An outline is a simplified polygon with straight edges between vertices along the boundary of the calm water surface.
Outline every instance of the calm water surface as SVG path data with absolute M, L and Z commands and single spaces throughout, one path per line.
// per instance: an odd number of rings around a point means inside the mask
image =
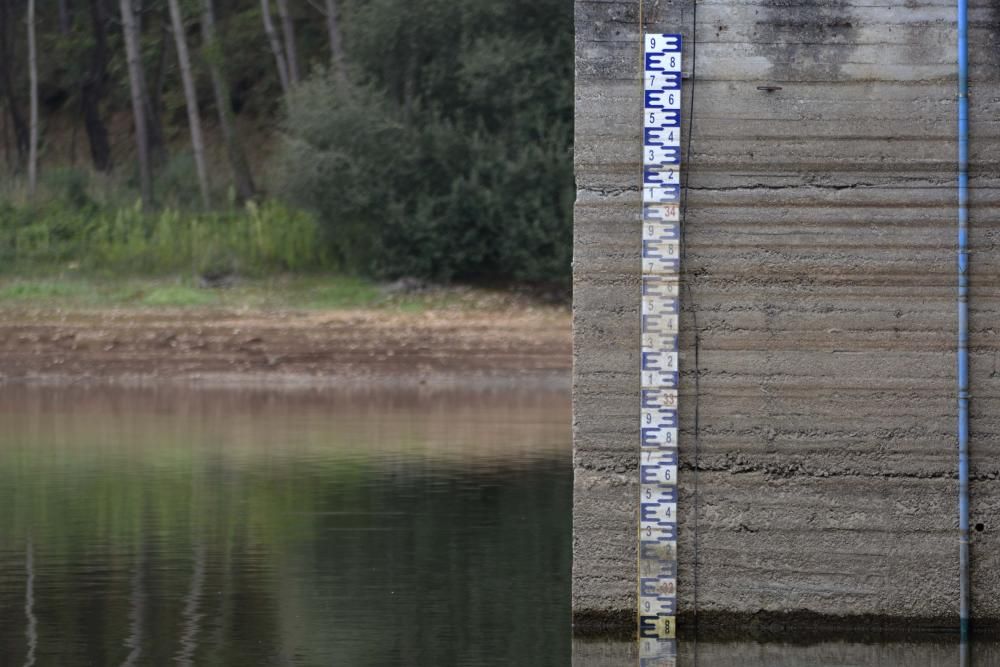
M 287 393 L 3 388 L 0 399 L 0 665 L 467 665 L 568 664 L 571 491 L 569 408 L 566 392 Z
M 605 667 L 637 664 L 635 644 L 569 639 L 571 464 L 568 395 L 560 391 L 381 391 L 369 393 L 19 388 L 0 388 L 0 662 L 2 666 L 218 665 L 479 666 L 483 665 Z M 881 665 L 895 667 L 959 665 L 957 648 L 949 644 L 834 642 L 813 644 L 681 643 L 677 664 L 722 667 Z M 977 645 L 970 665 L 1000 665 L 1000 653 L 994 645 Z

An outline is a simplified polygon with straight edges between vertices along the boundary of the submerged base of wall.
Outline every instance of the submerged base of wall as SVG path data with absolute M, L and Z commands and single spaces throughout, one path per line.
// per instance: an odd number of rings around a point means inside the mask
M 971 642 L 965 663 L 961 661 L 962 649 L 953 641 L 942 641 L 934 635 L 925 639 L 917 637 L 875 642 L 861 638 L 846 638 L 838 640 L 779 642 L 764 644 L 752 641 L 738 642 L 708 638 L 697 641 L 682 641 L 677 643 L 677 665 L 709 665 L 713 667 L 794 667 L 818 665 L 878 665 L 882 667 L 912 667 L 916 665 L 1000 665 L 1000 645 L 991 641 Z M 638 643 L 634 641 L 615 641 L 577 637 L 572 643 L 572 667 L 619 667 L 638 664 Z
M 959 639 L 958 617 L 938 618 L 913 617 L 886 617 L 866 615 L 846 616 L 825 615 L 807 611 L 773 612 L 761 612 L 754 613 L 709 613 L 701 614 L 683 613 L 678 615 L 678 635 L 679 639 L 694 638 L 715 641 L 739 640 L 812 642 L 840 640 L 865 641 L 954 641 Z M 578 610 L 573 613 L 573 636 L 626 640 L 634 639 L 636 630 L 635 612 L 623 610 L 613 613 Z M 976 620 L 972 629 L 974 638 L 1000 639 L 1000 618 Z

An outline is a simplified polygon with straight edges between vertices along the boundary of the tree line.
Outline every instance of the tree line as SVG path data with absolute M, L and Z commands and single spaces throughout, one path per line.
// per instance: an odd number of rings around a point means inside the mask
M 109 171 L 114 165 L 108 123 L 119 102 L 116 87 L 126 78 L 134 127 L 135 153 L 143 202 L 153 201 L 153 167 L 163 160 L 166 150 L 160 102 L 163 94 L 167 34 L 173 46 L 202 203 L 209 205 L 209 168 L 206 162 L 202 114 L 209 96 L 215 109 L 219 131 L 225 146 L 235 186 L 242 198 L 253 198 L 256 188 L 233 118 L 233 102 L 225 49 L 220 39 L 216 2 L 224 6 L 226 19 L 244 23 L 256 13 L 260 20 L 260 34 L 273 48 L 277 76 L 285 95 L 301 80 L 296 25 L 311 22 L 304 9 L 323 19 L 327 32 L 330 64 L 342 73 L 344 57 L 339 33 L 337 0 L 304 3 L 296 15 L 290 9 L 288 0 L 261 0 L 258 8 L 251 3 L 220 0 L 58 0 L 37 11 L 36 0 L 0 0 L 0 103 L 5 121 L 3 137 L 8 150 L 15 154 L 12 167 L 27 174 L 29 191 L 36 190 L 39 161 L 41 88 L 45 87 L 47 109 L 58 109 L 70 104 L 78 108 L 94 170 Z M 210 94 L 198 90 L 196 67 L 210 80 Z M 39 36 L 46 47 L 41 55 L 42 66 L 51 79 L 42 82 L 39 75 Z M 149 69 L 158 70 L 149 82 Z M 19 80 L 26 70 L 27 82 Z
M 220 179 L 238 201 L 277 197 L 312 214 L 336 267 L 377 276 L 414 275 L 436 279 L 567 280 L 571 239 L 573 62 L 572 0 L 257 0 L 57 0 L 36 5 L 36 0 L 0 0 L 0 138 L 9 171 L 26 177 L 29 193 L 37 189 L 40 172 L 75 160 L 78 128 L 85 139 L 90 167 L 97 172 L 124 172 L 145 208 L 150 209 L 168 188 L 156 179 L 170 172 L 171 151 L 189 160 L 182 176 L 197 181 L 190 197 L 203 209 L 218 205 Z

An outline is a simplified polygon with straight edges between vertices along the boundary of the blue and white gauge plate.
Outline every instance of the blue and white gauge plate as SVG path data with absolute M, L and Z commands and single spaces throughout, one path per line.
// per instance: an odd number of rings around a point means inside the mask
M 642 133 L 642 239 L 641 243 L 642 305 L 640 428 L 638 571 L 638 615 L 639 661 L 640 667 L 663 667 L 676 665 L 677 561 L 678 387 L 679 373 L 678 337 L 680 258 L 680 213 L 682 38 L 676 34 L 645 34 L 643 41 L 644 83 Z

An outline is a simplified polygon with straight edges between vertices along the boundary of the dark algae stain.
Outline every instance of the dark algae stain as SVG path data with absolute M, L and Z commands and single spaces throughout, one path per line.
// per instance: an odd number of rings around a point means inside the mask
M 754 47 L 756 54 L 766 57 L 771 64 L 771 79 L 786 81 L 824 81 L 838 78 L 842 65 L 846 63 L 853 50 L 858 29 L 851 4 L 846 0 L 762 0 L 756 23 Z
M 970 46 L 971 53 L 969 58 L 974 66 L 977 61 L 993 70 L 1000 65 L 1000 0 L 989 0 L 983 8 L 982 18 L 978 20 L 976 13 L 970 11 L 970 29 L 982 28 L 984 31 L 979 38 L 979 44 L 974 33 L 971 39 Z M 991 73 L 995 76 L 995 71 Z

